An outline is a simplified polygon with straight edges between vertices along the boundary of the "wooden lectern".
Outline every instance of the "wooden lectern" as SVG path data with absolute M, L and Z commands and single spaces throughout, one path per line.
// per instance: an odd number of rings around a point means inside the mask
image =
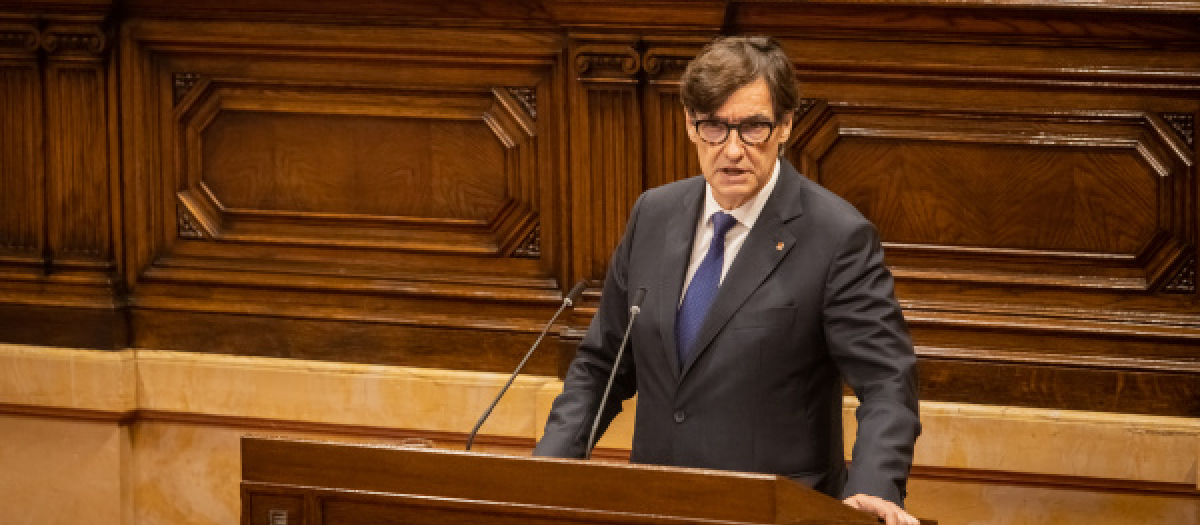
M 878 520 L 788 479 L 776 476 L 704 470 L 543 458 L 503 456 L 442 450 L 251 437 L 242 438 L 242 525 L 391 525 L 478 524 L 519 525 L 580 524 L 675 524 L 801 524 L 876 525 Z

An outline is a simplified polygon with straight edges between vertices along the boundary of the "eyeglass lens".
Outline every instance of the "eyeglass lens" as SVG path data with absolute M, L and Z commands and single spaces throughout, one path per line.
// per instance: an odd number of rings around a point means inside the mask
M 734 124 L 727 123 L 719 120 L 699 120 L 696 124 L 697 131 L 703 140 L 712 144 L 721 144 L 728 138 L 731 128 L 736 128 L 741 139 L 747 144 L 756 145 L 766 141 L 769 137 L 773 127 L 770 122 L 750 120 Z

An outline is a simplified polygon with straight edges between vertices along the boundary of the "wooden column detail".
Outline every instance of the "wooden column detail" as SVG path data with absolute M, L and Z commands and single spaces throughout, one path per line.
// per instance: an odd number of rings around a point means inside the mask
M 48 238 L 49 255 L 55 264 L 82 264 L 95 268 L 113 268 L 113 187 L 110 178 L 108 149 L 106 56 L 109 40 L 96 19 L 50 19 L 43 32 L 42 46 L 47 56 L 45 75 L 46 125 L 47 134 L 46 155 Z
M 645 103 L 644 119 L 646 134 L 646 187 L 650 188 L 693 176 L 701 173 L 695 149 L 688 137 L 686 127 L 686 118 L 679 92 L 680 87 L 679 80 L 688 63 L 702 48 L 707 38 L 647 40 L 643 63 L 646 79 L 642 92 Z
M 572 236 L 577 256 L 570 281 L 585 278 L 597 283 L 603 280 L 611 251 L 618 243 L 633 204 L 643 188 L 641 114 L 638 85 L 641 56 L 635 47 L 636 41 L 630 38 L 598 40 L 577 39 L 572 43 L 571 60 L 575 77 L 569 88 L 573 119 L 571 139 L 570 166 L 572 174 Z
M 44 246 L 44 170 L 41 160 L 40 144 L 42 135 L 42 90 L 38 64 L 40 34 L 35 20 L 31 17 L 0 18 L 0 261 L 40 265 Z

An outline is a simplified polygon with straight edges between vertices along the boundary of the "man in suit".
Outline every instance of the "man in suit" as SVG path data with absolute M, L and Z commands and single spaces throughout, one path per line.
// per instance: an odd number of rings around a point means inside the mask
M 630 300 L 638 290 L 646 290 L 640 313 L 632 326 L 627 353 L 617 368 L 613 393 L 603 410 L 602 429 L 619 413 L 621 400 L 639 395 L 632 452 L 633 462 L 782 474 L 895 524 L 917 523 L 902 507 L 915 440 L 920 431 L 916 393 L 915 356 L 874 227 L 845 201 L 797 173 L 780 155 L 791 129 L 799 94 L 790 60 L 772 38 L 732 37 L 715 40 L 686 68 L 681 87 L 689 137 L 696 146 L 703 174 L 647 191 L 638 199 L 608 270 L 600 306 L 571 366 L 534 454 L 583 458 L 592 423 L 630 315 Z M 860 398 L 857 435 L 850 468 L 844 463 L 841 420 L 843 378 Z

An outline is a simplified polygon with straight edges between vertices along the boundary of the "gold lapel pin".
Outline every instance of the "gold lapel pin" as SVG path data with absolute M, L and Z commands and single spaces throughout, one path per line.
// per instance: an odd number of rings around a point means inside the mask
M 776 250 L 778 251 L 782 251 L 785 245 L 785 243 L 783 242 L 778 242 L 776 246 Z

